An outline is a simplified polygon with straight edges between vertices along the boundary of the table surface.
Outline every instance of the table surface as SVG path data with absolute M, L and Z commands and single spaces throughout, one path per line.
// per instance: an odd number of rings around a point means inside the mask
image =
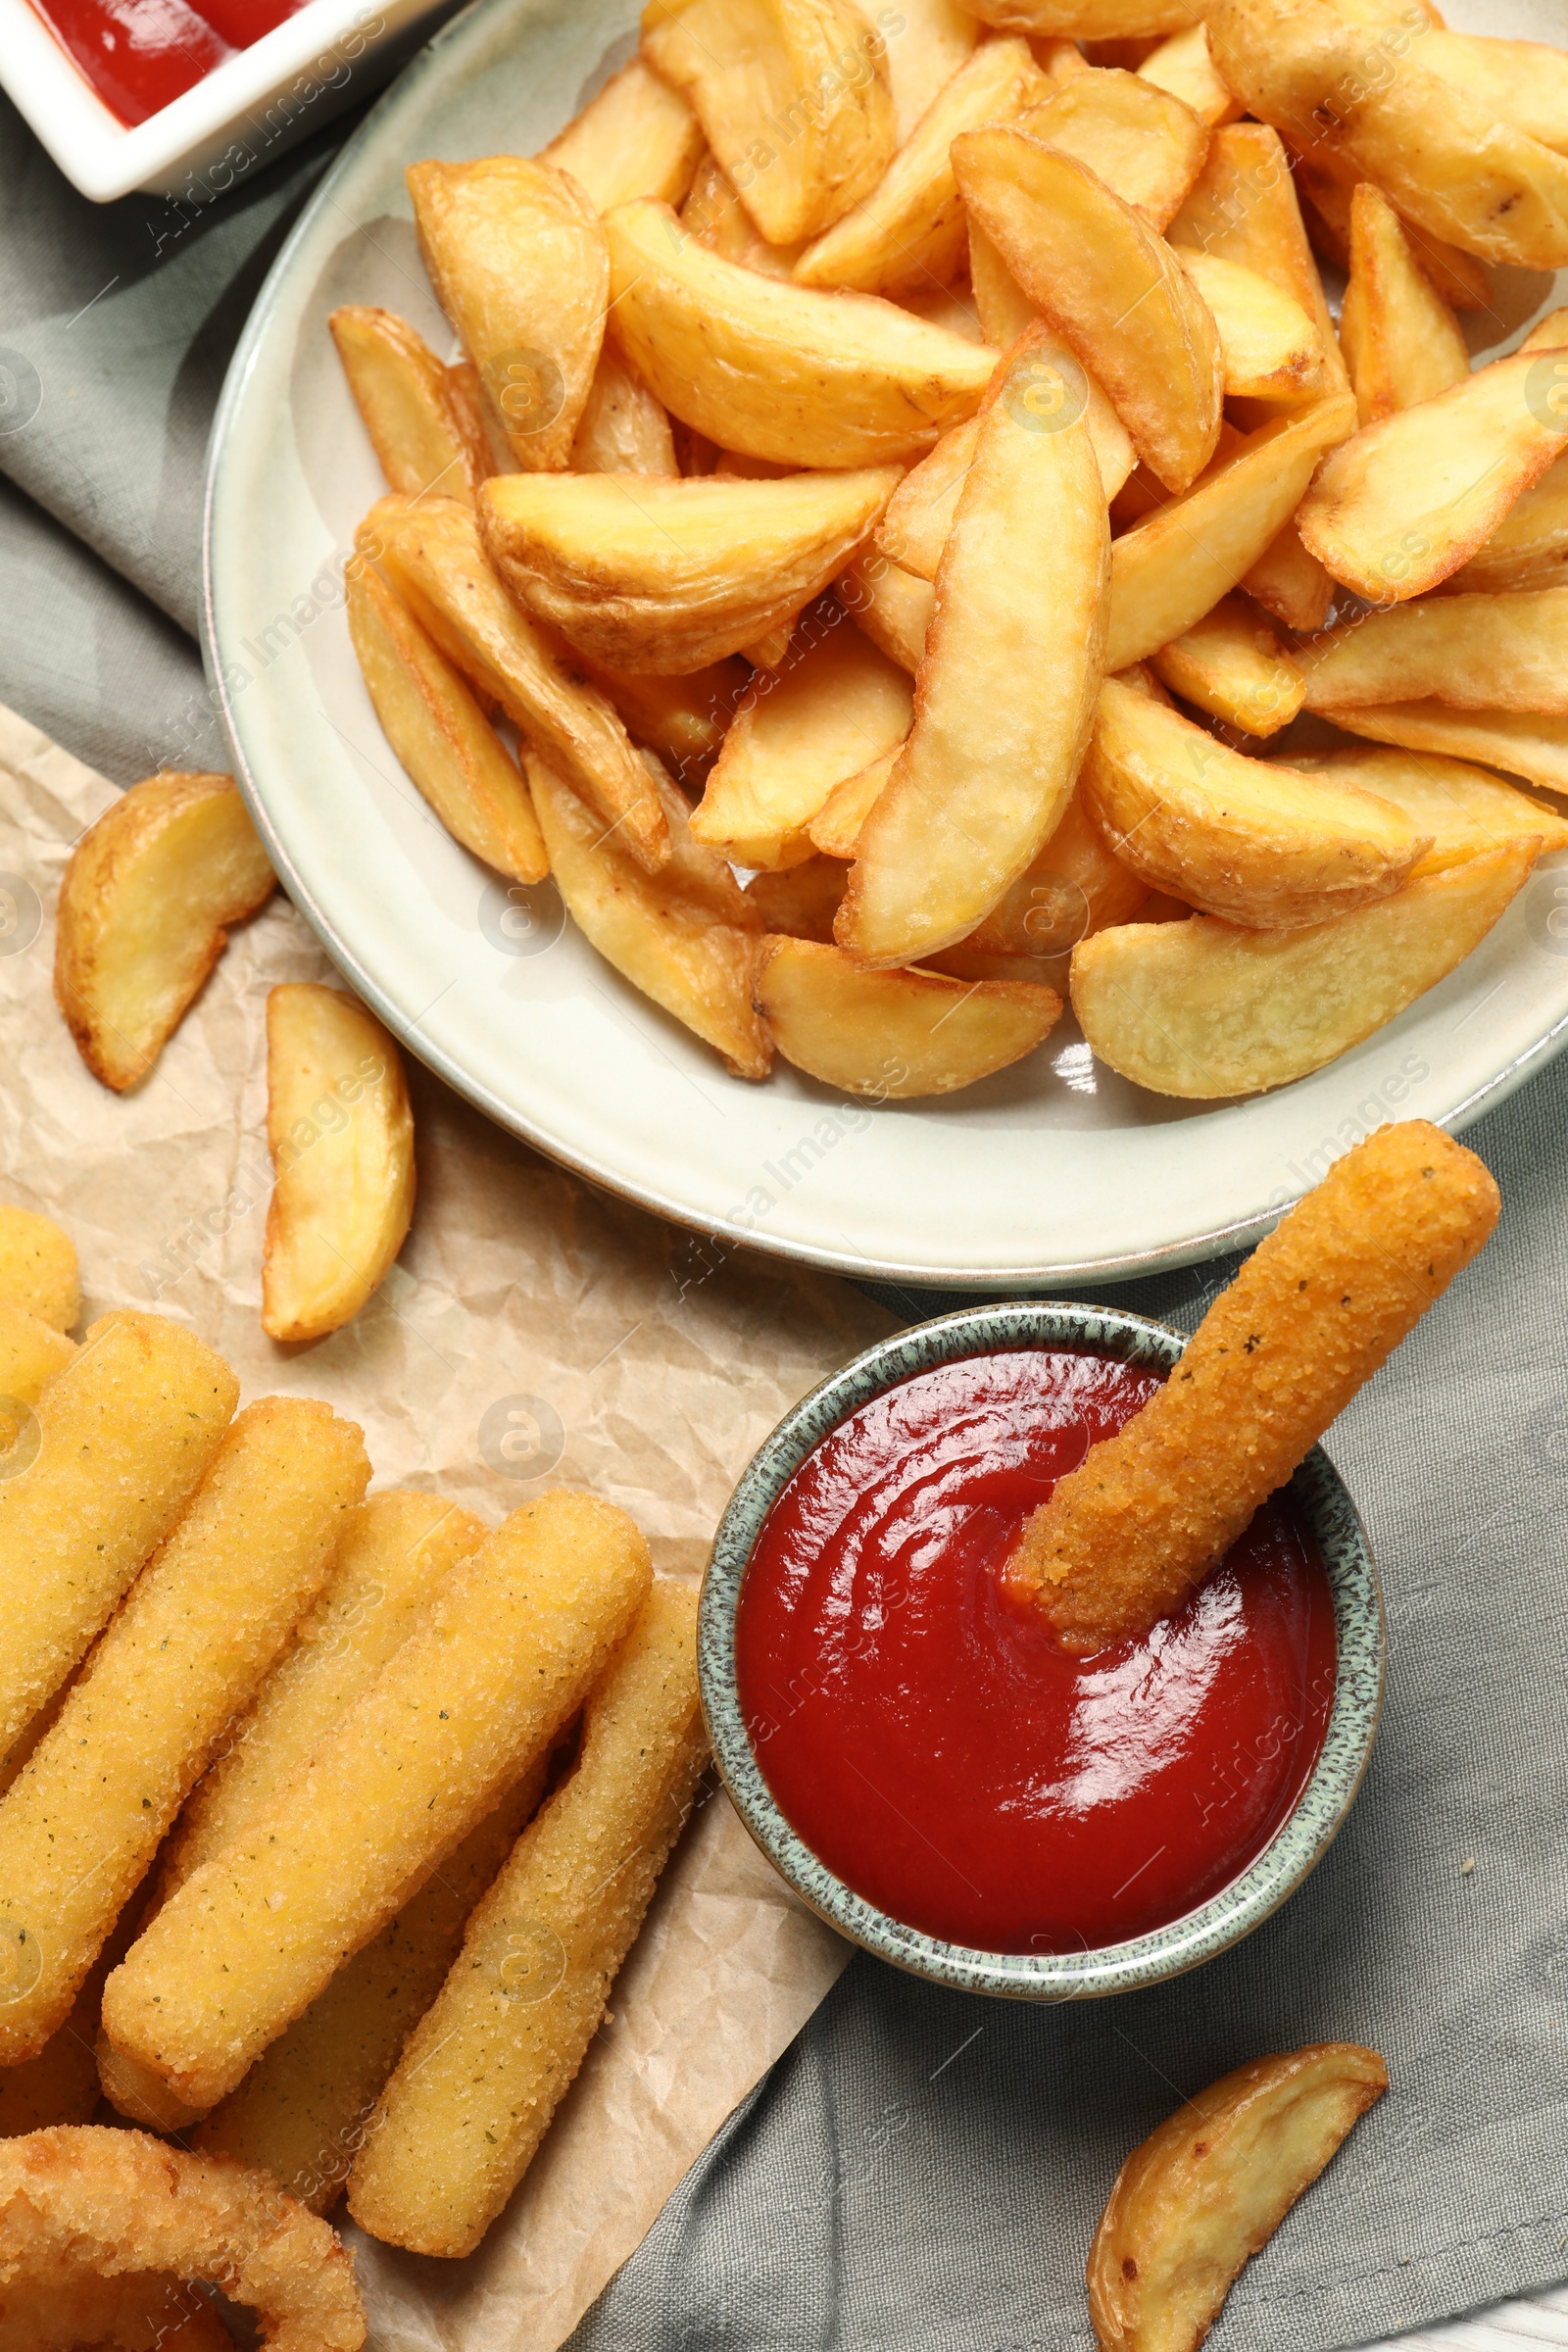
M 1567 2286 L 1544 2291 L 1541 2296 L 1497 2305 L 1483 2315 L 1398 2337 L 1386 2344 L 1370 2348 L 1370 2352 L 1516 2352 L 1523 2346 L 1568 2349 L 1568 2290 Z

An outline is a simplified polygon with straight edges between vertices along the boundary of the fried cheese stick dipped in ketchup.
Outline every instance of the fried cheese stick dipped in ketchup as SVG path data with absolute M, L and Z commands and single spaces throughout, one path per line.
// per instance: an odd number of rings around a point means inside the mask
M 1221 1558 L 1270 1494 L 1284 1484 L 1330 1424 L 1486 1242 L 1498 1218 L 1495 1181 L 1477 1157 L 1429 1122 L 1409 1121 L 1383 1128 L 1343 1157 L 1259 1247 L 1205 1316 L 1167 1382 L 1116 1436 L 1096 1446 L 1033 1514 L 1004 1575 L 1010 1591 L 1039 1607 L 1066 1651 L 1082 1655 L 1150 1631 Z

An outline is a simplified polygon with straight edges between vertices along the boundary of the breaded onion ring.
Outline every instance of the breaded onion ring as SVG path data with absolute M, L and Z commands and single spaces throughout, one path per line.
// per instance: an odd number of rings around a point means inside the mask
M 214 2280 L 233 2301 L 254 2307 L 269 2352 L 362 2352 L 367 2323 L 349 2256 L 332 2230 L 266 2177 L 225 2159 L 187 2155 L 142 2133 L 95 2127 L 60 2127 L 0 2143 L 0 2311 L 8 2296 L 67 2284 L 87 2273 L 109 2280 L 133 2273 L 164 2272 L 176 2280 Z
M 137 2274 L 110 2279 L 85 2271 L 55 2273 L 46 2283 L 0 2289 L 0 2352 L 72 2352 L 87 2344 L 104 2352 L 233 2352 L 232 2340 L 212 2305 L 195 2287 L 166 2276 Z

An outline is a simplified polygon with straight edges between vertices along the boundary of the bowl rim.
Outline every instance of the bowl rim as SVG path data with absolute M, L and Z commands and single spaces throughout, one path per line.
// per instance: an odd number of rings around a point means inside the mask
M 1381 1707 L 1386 1646 L 1381 1592 L 1370 1543 L 1351 1497 L 1321 1446 L 1314 1446 L 1289 1485 L 1321 1548 L 1334 1598 L 1338 1649 L 1334 1699 L 1317 1763 L 1296 1805 L 1249 1868 L 1207 1901 L 1160 1929 L 1117 1944 L 1067 1954 L 998 1953 L 957 1944 L 901 1923 L 856 1892 L 818 1858 L 786 1819 L 760 1770 L 741 1711 L 735 1669 L 735 1629 L 742 1580 L 762 1522 L 789 1478 L 833 1427 L 867 1399 L 939 1363 L 1011 1348 L 1079 1348 L 1166 1372 L 1179 1359 L 1190 1335 L 1131 1311 L 1053 1299 L 980 1303 L 906 1329 L 873 1346 L 816 1386 L 775 1427 L 742 1474 L 716 1532 L 701 1592 L 698 1634 L 700 1695 L 719 1777 L 749 1834 L 797 1893 L 836 1931 L 882 1959 L 932 1982 L 995 1997 L 1047 2001 L 1101 1997 L 1164 1982 L 1215 1957 L 1260 1926 L 1298 1888 L 1325 1853 L 1352 1805 L 1370 1756 Z

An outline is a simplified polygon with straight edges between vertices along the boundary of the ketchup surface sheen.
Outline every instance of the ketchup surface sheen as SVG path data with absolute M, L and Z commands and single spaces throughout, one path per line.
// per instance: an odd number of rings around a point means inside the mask
M 1078 1660 L 1065 1656 L 1031 1609 L 1005 1596 L 998 1574 L 1030 1513 L 1096 1442 L 1117 1431 L 1160 1384 L 1154 1374 L 1087 1352 L 1033 1350 L 974 1356 L 913 1377 L 848 1416 L 798 1470 L 765 1521 L 744 1578 L 736 1631 L 739 1695 L 761 1771 L 792 1827 L 840 1879 L 901 1922 L 962 1945 L 998 1951 L 1070 1952 L 1135 1937 L 1182 1916 L 1224 1887 L 1257 1856 L 1289 1813 L 1316 1762 L 1332 1703 L 1337 1653 L 1332 1593 L 1310 1532 L 1287 1496 L 1273 1498 L 1204 1585 L 1146 1638 Z
M 87 81 L 122 123 L 129 128 L 149 119 L 240 50 L 246 48 L 304 4 L 302 0 L 213 0 L 199 8 L 189 0 L 32 0 L 32 5 Z

